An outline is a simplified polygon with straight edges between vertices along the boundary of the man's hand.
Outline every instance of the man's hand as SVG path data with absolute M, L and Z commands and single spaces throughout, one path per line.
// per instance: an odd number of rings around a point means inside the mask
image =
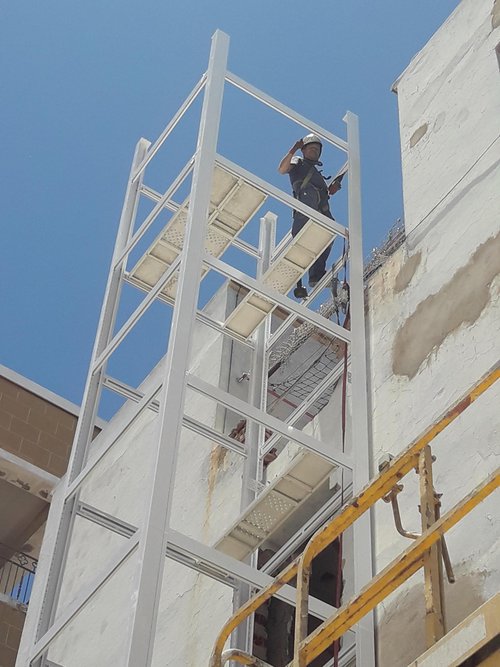
M 333 195 L 341 189 L 341 182 L 339 178 L 333 180 L 328 189 L 329 195 Z
M 292 155 L 294 155 L 298 150 L 303 148 L 303 140 L 301 139 L 295 142 L 295 143 L 292 147 L 289 152 Z
M 299 139 L 282 159 L 278 167 L 278 171 L 282 174 L 286 174 L 290 172 L 292 168 L 292 160 L 294 155 L 296 151 L 303 148 L 303 140 Z

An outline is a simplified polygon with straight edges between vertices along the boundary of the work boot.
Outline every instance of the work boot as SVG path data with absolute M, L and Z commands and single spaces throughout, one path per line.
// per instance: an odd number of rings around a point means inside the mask
M 294 289 L 293 293 L 296 298 L 299 299 L 303 299 L 307 298 L 308 294 L 307 289 L 302 285 L 297 285 Z
M 311 276 L 309 278 L 309 287 L 314 288 L 323 277 L 327 271 L 323 271 L 321 275 L 317 275 Z

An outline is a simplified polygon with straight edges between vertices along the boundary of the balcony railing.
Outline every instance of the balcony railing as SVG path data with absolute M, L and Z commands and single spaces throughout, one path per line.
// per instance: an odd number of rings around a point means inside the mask
M 6 545 L 0 544 L 0 592 L 6 595 L 17 602 L 27 605 L 29 602 L 38 560 L 22 552 L 14 551 Z

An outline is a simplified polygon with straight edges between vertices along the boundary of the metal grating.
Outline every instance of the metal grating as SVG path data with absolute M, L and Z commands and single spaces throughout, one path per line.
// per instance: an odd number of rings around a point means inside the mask
M 221 256 L 235 238 L 244 228 L 264 202 L 267 196 L 253 186 L 234 176 L 219 166 L 215 166 L 214 173 L 205 244 L 205 250 L 215 257 Z M 152 288 L 181 253 L 183 248 L 189 209 L 189 197 L 182 204 L 159 235 L 130 272 L 129 280 L 147 291 Z M 177 271 L 161 292 L 162 296 L 172 299 L 176 296 L 178 273 Z M 207 271 L 203 269 L 202 278 Z
M 300 231 L 283 250 L 264 275 L 262 281 L 265 285 L 282 294 L 287 294 L 320 255 L 333 241 L 336 233 L 326 229 L 312 220 L 309 220 Z M 245 298 L 229 316 L 224 325 L 228 329 L 246 338 L 250 336 L 264 319 L 274 308 L 275 304 L 266 301 L 252 291 Z
M 242 560 L 248 556 L 272 535 L 297 508 L 303 502 L 308 499 L 330 474 L 334 466 L 321 457 L 308 451 L 301 451 L 293 459 L 282 475 L 273 481 L 244 512 L 222 538 L 216 543 L 215 548 L 220 551 L 237 559 Z
M 275 526 L 277 522 L 283 514 L 296 506 L 297 502 L 275 491 L 271 491 L 255 509 L 250 514 L 245 521 L 258 528 L 267 535 Z

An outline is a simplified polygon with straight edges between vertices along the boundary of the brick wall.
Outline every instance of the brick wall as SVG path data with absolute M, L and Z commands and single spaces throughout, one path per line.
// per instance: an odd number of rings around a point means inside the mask
M 77 420 L 76 416 L 32 393 L 3 377 L 0 377 L 0 447 L 59 477 L 65 473 Z
M 0 667 L 14 667 L 23 627 L 25 619 L 25 611 L 22 606 L 10 601 L 0 598 Z
M 53 402 L 49 398 L 37 395 L 16 382 L 0 374 L 0 448 L 58 477 L 63 476 L 66 470 L 77 422 L 77 416 Z M 0 667 L 14 667 L 25 617 L 25 608 L 0 593 Z M 33 505 L 36 516 L 28 517 L 24 511 L 23 520 L 31 530 L 38 530 L 39 524 L 34 527 L 34 522 L 43 517 L 38 505 Z M 12 547 L 17 540 L 9 540 L 8 546 Z M 100 430 L 96 427 L 94 431 L 94 437 Z M 29 492 L 21 483 L 19 488 Z M 18 526 L 21 534 L 24 524 Z M 24 543 L 24 536 L 19 543 Z

